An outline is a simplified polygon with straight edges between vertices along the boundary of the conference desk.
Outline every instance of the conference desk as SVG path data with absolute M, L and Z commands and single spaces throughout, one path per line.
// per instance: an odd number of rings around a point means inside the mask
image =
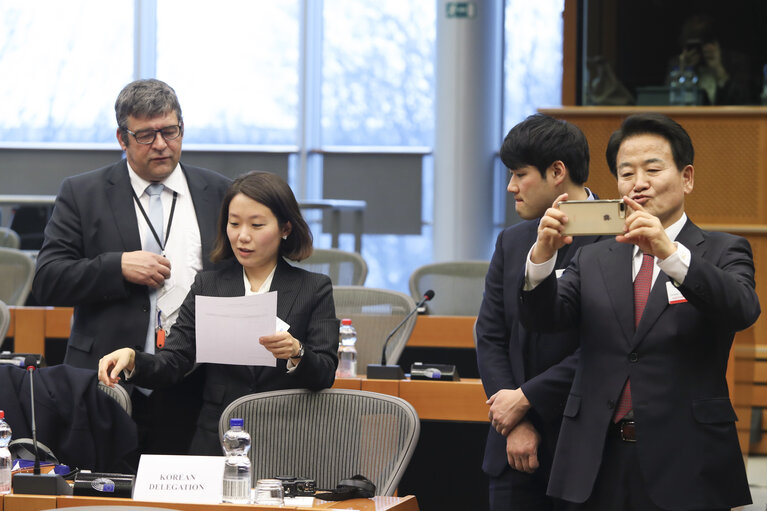
M 69 307 L 11 307 L 11 323 L 7 336 L 15 338 L 15 351 L 26 353 L 45 353 L 45 338 L 58 339 L 68 339 L 73 309 Z M 473 327 L 476 317 L 452 316 L 431 316 L 423 315 L 418 317 L 407 346 L 412 347 L 445 348 L 474 348 Z
M 187 511 L 201 511 L 215 509 L 230 511 L 291 510 L 324 509 L 355 509 L 361 511 L 419 511 L 418 503 L 415 496 L 395 497 L 387 497 L 381 496 L 368 499 L 352 499 L 344 501 L 332 502 L 316 501 L 312 507 L 246 505 L 226 504 L 213 505 L 202 504 L 167 503 L 134 501 L 130 499 L 68 496 L 16 495 L 6 495 L 0 499 L 0 511 L 39 511 L 57 508 L 67 508 L 83 506 L 137 506 L 154 507 Z
M 479 491 L 483 496 L 488 483 L 480 469 L 485 436 L 487 435 L 488 409 L 481 381 L 476 378 L 464 378 L 458 381 L 392 380 L 369 380 L 364 377 L 337 379 L 333 387 L 372 391 L 401 397 L 413 405 L 422 421 L 421 438 L 409 468 L 400 484 L 400 493 L 417 495 L 424 509 L 485 509 L 487 504 L 476 500 Z M 34 307 L 15 307 L 11 309 L 12 320 L 8 336 L 14 336 L 16 352 L 44 353 L 46 339 L 68 339 L 72 308 Z M 473 348 L 473 317 L 419 316 L 407 346 L 425 348 Z M 457 495 L 445 492 L 443 488 L 462 486 L 467 493 Z M 18 507 L 13 510 L 31 510 L 45 509 L 39 507 Z M 391 509 L 412 510 L 407 507 Z M 462 439 L 456 447 L 456 438 Z M 445 445 L 455 445 L 447 450 Z
M 466 422 L 488 422 L 488 408 L 485 403 L 486 397 L 480 380 L 476 378 L 465 378 L 459 381 L 391 380 L 369 380 L 363 377 L 337 379 L 333 388 L 345 388 L 377 392 L 401 397 L 413 405 L 421 419 Z M 7 336 L 14 337 L 14 351 L 21 353 L 45 353 L 45 339 L 65 339 L 69 336 L 72 308 L 60 307 L 11 307 L 11 322 Z M 419 316 L 408 346 L 445 347 L 473 347 L 473 317 Z

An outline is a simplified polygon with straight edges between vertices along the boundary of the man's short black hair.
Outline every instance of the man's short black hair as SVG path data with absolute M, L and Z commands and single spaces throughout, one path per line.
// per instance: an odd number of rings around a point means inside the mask
M 686 130 L 676 122 L 663 114 L 655 113 L 642 113 L 629 116 L 623 122 L 620 128 L 612 134 L 607 145 L 606 154 L 607 163 L 612 174 L 617 177 L 617 154 L 621 144 L 628 138 L 638 135 L 648 134 L 661 136 L 669 142 L 674 160 L 679 171 L 683 170 L 687 165 L 692 165 L 694 160 L 694 150 L 692 142 Z
M 512 128 L 505 138 L 500 151 L 500 157 L 505 166 L 513 171 L 528 165 L 537 168 L 545 180 L 547 169 L 558 159 L 563 162 L 573 183 L 581 185 L 587 181 L 589 165 L 589 147 L 585 136 L 579 128 L 571 123 L 542 114 L 533 114 Z

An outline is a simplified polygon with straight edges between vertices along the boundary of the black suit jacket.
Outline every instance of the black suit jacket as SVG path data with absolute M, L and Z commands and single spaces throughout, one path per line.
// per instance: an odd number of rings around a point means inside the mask
M 137 436 L 136 427 L 130 417 L 115 400 L 99 389 L 96 371 L 60 365 L 34 370 L 34 385 L 36 434 L 38 441 L 49 447 L 60 462 L 74 468 L 87 469 L 98 471 L 123 472 L 132 470 L 124 459 L 137 447 Z M 12 427 L 13 439 L 32 438 L 31 390 L 28 372 L 20 368 L 0 363 L 0 408 L 5 410 L 7 423 Z
M 564 407 L 577 363 L 577 333 L 574 329 L 551 334 L 544 334 L 527 330 L 520 322 L 517 292 L 523 280 L 527 255 L 537 237 L 538 220 L 531 220 L 512 225 L 499 234 L 486 279 L 484 296 L 476 324 L 478 366 L 487 397 L 500 390 L 521 388 L 533 406 L 527 416 L 542 436 L 539 449 L 540 470 L 549 470 Z M 491 426 L 488 433 L 482 470 L 491 476 L 499 476 L 508 465 L 506 450 L 506 439 Z M 561 270 L 567 266 L 576 250 L 600 238 L 593 236 L 579 236 L 558 252 L 556 268 Z
M 149 322 L 149 301 L 148 288 L 127 282 L 122 276 L 121 259 L 123 253 L 142 249 L 126 160 L 121 161 L 109 166 L 65 179 L 57 196 L 52 216 L 45 230 L 45 240 L 38 256 L 33 291 L 39 303 L 54 306 L 74 306 L 74 317 L 64 363 L 79 367 L 97 369 L 100 357 L 124 346 L 143 351 Z M 201 235 L 203 268 L 211 268 L 208 257 L 216 235 L 216 222 L 223 197 L 230 182 L 228 178 L 209 170 L 182 165 L 191 194 Z
M 638 474 L 655 504 L 666 509 L 732 508 L 751 502 L 735 425 L 736 416 L 730 401 L 725 372 L 735 332 L 754 324 L 761 311 L 755 289 L 753 260 L 749 243 L 740 237 L 718 232 L 704 232 L 688 220 L 676 240 L 691 250 L 691 262 L 683 284 L 678 287 L 687 302 L 670 304 L 667 286 L 670 280 L 662 271 L 656 279 L 640 322 L 635 332 L 633 314 L 632 246 L 608 240 L 582 248 L 574 257 L 572 265 L 559 280 L 550 276 L 532 291 L 520 293 L 521 319 L 528 328 L 544 329 L 577 327 L 581 345 L 579 363 L 566 408 L 549 485 L 549 494 L 574 502 L 583 502 L 590 496 L 599 470 L 606 436 L 624 382 L 630 377 L 637 438 Z
M 290 388 L 306 388 L 317 390 L 331 387 L 334 381 L 337 359 L 339 323 L 335 313 L 331 281 L 326 275 L 309 272 L 292 266 L 280 259 L 269 291 L 277 291 L 277 315 L 290 325 L 289 332 L 305 345 L 305 355 L 294 372 L 287 373 L 287 361 L 278 359 L 276 367 L 258 367 L 218 364 L 206 364 L 206 380 L 204 385 L 203 404 L 191 452 L 197 454 L 221 455 L 221 448 L 218 433 L 218 421 L 225 407 L 237 398 L 251 393 Z M 242 266 L 233 259 L 220 270 L 199 273 L 183 304 L 163 350 L 154 355 L 136 352 L 135 370 L 129 381 L 143 387 L 154 388 L 178 382 L 194 366 L 196 353 L 195 318 L 195 296 L 243 296 L 245 292 Z

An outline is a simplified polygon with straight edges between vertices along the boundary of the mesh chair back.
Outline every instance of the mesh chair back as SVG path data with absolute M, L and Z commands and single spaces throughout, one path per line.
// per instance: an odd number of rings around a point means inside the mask
M 483 298 L 485 277 L 489 267 L 489 261 L 455 261 L 429 264 L 417 268 L 412 274 L 409 281 L 410 292 L 414 299 L 420 300 L 424 292 L 430 289 L 435 290 L 435 298 L 425 305 L 427 313 L 437 315 L 477 316 Z
M 132 405 L 129 393 L 124 387 L 118 384 L 113 387 L 111 387 L 99 382 L 98 384 L 98 388 L 105 393 L 116 400 L 129 416 L 132 415 Z
M 21 241 L 19 236 L 16 232 L 9 228 L 5 227 L 0 227 L 0 247 L 19 249 Z
M 301 389 L 291 389 L 253 394 L 241 397 L 227 406 L 219 421 L 220 438 L 228 428 L 230 418 L 242 418 L 251 438 L 250 458 L 252 465 L 253 480 L 285 475 L 315 479 L 319 489 L 334 489 L 339 481 L 361 473 L 376 485 L 376 495 L 393 495 L 414 451 L 420 431 L 419 419 L 413 407 L 401 398 L 371 392 L 343 389 L 328 389 L 317 392 Z
M 7 334 L 9 328 L 10 322 L 10 312 L 8 306 L 2 301 L 0 301 L 0 344 L 2 344 Z
M 5 248 L 0 248 L 0 299 L 9 305 L 16 306 L 23 306 L 31 290 L 32 282 L 34 276 L 35 264 L 33 260 L 23 252 L 17 249 Z
M 335 249 L 314 249 L 313 254 L 308 258 L 299 262 L 292 261 L 289 263 L 312 272 L 325 274 L 329 276 L 333 285 L 364 285 L 368 271 L 368 267 L 366 261 L 357 252 L 351 252 Z
M 350 318 L 357 332 L 357 374 L 365 374 L 367 365 L 372 363 L 380 364 L 383 347 L 387 336 L 415 307 L 415 303 L 409 296 L 396 291 L 356 286 L 334 286 L 333 292 L 336 312 L 338 319 Z M 413 314 L 390 340 L 386 348 L 386 360 L 388 364 L 396 364 L 413 330 L 417 317 Z

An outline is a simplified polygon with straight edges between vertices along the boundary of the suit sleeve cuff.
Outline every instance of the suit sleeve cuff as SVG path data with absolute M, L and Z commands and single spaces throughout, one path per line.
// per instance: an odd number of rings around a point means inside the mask
M 534 289 L 553 272 L 556 264 L 556 253 L 552 258 L 542 263 L 538 264 L 531 262 L 531 254 L 535 244 L 529 251 L 527 256 L 526 263 L 525 282 L 523 290 L 526 291 L 530 291 Z

